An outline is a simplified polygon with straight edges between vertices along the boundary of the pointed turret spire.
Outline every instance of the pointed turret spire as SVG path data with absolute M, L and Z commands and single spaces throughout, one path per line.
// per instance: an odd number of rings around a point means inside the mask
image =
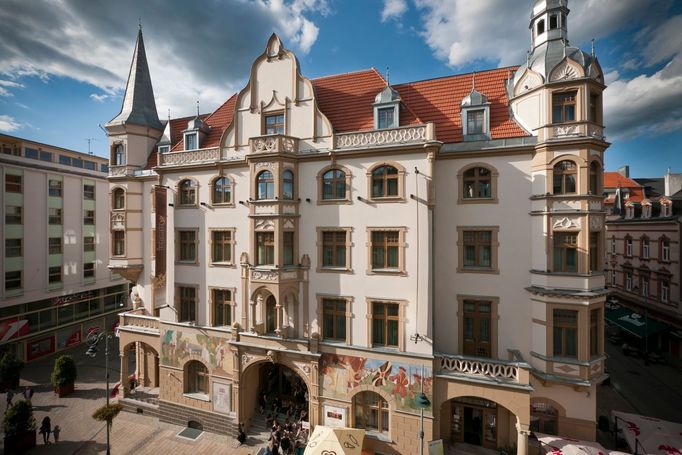
M 133 56 L 121 110 L 119 114 L 106 125 L 131 124 L 162 130 L 163 126 L 159 120 L 156 108 L 151 79 L 147 62 L 143 39 L 142 28 L 140 23 L 135 50 Z

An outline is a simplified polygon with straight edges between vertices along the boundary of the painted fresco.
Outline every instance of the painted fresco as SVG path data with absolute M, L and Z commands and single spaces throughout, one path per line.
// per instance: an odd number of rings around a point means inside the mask
M 359 357 L 322 354 L 321 366 L 323 395 L 332 398 L 348 399 L 350 390 L 363 385 L 370 385 L 381 389 L 393 397 L 395 401 L 397 409 L 405 412 L 418 413 L 420 409 L 415 405 L 415 401 L 421 389 L 422 375 L 422 370 L 421 366 L 396 363 L 389 361 Z M 433 380 L 431 368 L 424 368 L 424 391 L 430 402 L 433 402 Z M 425 409 L 425 413 L 431 414 L 431 406 Z
M 208 336 L 191 332 L 184 333 L 180 330 L 164 330 L 162 335 L 161 356 L 161 364 L 178 368 L 182 368 L 185 363 L 190 360 L 200 360 L 206 365 L 213 374 L 227 376 L 228 360 L 230 353 L 228 340 L 224 338 Z

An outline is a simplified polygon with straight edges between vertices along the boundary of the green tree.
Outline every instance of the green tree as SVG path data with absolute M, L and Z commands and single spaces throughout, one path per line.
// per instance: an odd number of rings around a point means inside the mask
M 72 356 L 68 355 L 62 355 L 56 359 L 51 377 L 52 384 L 56 387 L 63 387 L 69 384 L 73 384 L 77 377 L 77 371 L 76 364 Z

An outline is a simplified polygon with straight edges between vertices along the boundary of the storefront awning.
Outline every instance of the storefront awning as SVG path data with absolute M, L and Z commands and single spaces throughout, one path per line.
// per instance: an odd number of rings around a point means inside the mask
M 629 455 L 625 453 L 607 450 L 597 442 L 591 442 L 556 436 L 534 432 L 535 435 L 545 452 L 552 455 Z
M 644 338 L 646 334 L 651 335 L 671 329 L 668 325 L 658 321 L 650 317 L 646 318 L 642 315 L 630 309 L 621 306 L 615 309 L 605 309 L 605 319 L 611 323 L 619 327 L 625 331 L 639 338 Z
M 624 437 L 632 451 L 640 454 L 644 453 L 650 455 L 670 455 L 682 453 L 682 424 L 639 415 L 616 411 L 612 411 L 612 415 L 616 421 L 616 426 Z

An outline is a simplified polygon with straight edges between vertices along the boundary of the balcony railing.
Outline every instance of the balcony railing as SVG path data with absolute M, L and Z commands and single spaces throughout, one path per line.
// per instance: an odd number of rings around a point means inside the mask
M 253 268 L 250 272 L 250 278 L 252 282 L 277 283 L 284 281 L 296 280 L 299 277 L 298 268 L 285 268 L 281 269 L 261 268 Z
M 418 143 L 435 140 L 435 129 L 432 123 L 427 124 L 401 127 L 397 128 L 337 134 L 335 137 L 335 149 L 376 147 L 385 146 L 394 146 L 408 144 Z
M 211 148 L 209 149 L 201 149 L 185 151 L 181 151 L 164 153 L 159 155 L 159 165 L 162 166 L 177 165 L 194 164 L 206 162 L 211 162 L 220 160 L 220 148 Z
M 500 383 L 505 383 L 523 385 L 529 385 L 529 366 L 524 362 L 477 358 L 458 355 L 453 355 L 439 354 L 439 368 L 441 373 L 474 378 L 480 378 Z
M 120 325 L 122 329 L 126 329 L 141 332 L 159 334 L 159 318 L 151 316 L 141 315 L 130 313 L 123 313 L 120 317 Z
M 576 122 L 571 123 L 552 125 L 548 125 L 540 129 L 539 136 L 539 141 L 558 140 L 585 137 L 589 137 L 601 140 L 605 140 L 604 131 L 603 127 L 590 122 Z
M 294 154 L 298 152 L 298 139 L 294 137 L 279 134 L 277 135 L 269 135 L 254 137 L 250 139 L 250 149 L 251 153 L 290 153 Z

